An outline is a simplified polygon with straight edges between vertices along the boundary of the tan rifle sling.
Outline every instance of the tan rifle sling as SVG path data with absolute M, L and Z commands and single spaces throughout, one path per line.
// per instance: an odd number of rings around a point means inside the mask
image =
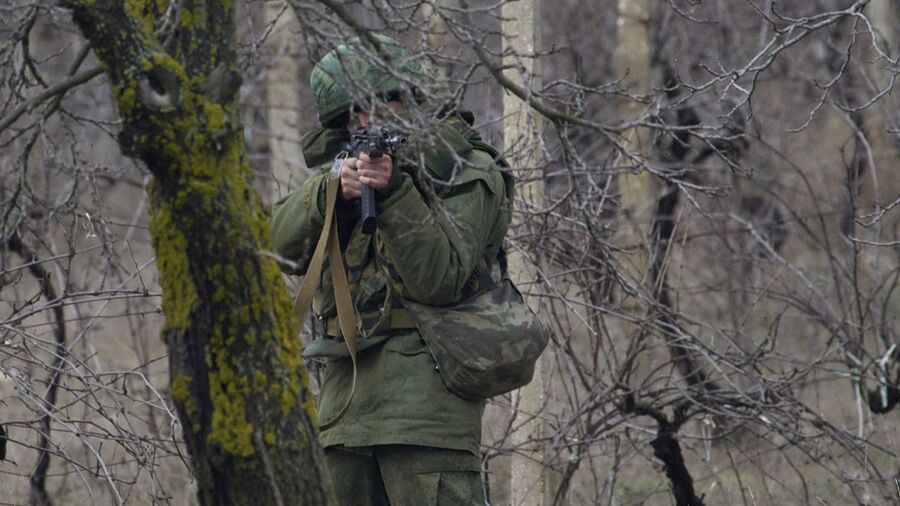
M 349 284 L 341 252 L 336 222 L 335 209 L 340 179 L 329 177 L 326 182 L 326 206 L 325 219 L 317 245 L 295 301 L 295 312 L 302 326 L 310 307 L 313 295 L 320 281 L 325 256 L 327 251 L 332 280 L 340 330 L 350 353 L 353 369 L 351 389 L 343 407 L 333 419 L 318 426 L 322 431 L 333 427 L 346 413 L 354 396 L 357 380 L 357 327 L 355 311 L 350 292 Z

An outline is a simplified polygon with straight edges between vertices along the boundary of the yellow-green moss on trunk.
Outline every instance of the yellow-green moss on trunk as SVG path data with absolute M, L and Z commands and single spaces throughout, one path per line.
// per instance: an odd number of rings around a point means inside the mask
M 278 267 L 272 260 L 256 253 L 268 247 L 268 226 L 261 206 L 250 185 L 249 169 L 237 134 L 233 134 L 222 153 L 215 151 L 215 147 L 201 144 L 177 149 L 174 137 L 165 132 L 163 149 L 179 162 L 178 178 L 185 180 L 174 193 L 156 192 L 161 196 L 154 207 L 151 230 L 157 250 L 163 288 L 163 305 L 170 329 L 185 332 L 198 323 L 197 308 L 202 291 L 214 308 L 201 327 L 209 333 L 205 354 L 212 411 L 208 440 L 232 455 L 246 457 L 254 453 L 252 438 L 257 429 L 277 443 L 277 420 L 261 418 L 252 407 L 264 404 L 278 407 L 282 417 L 299 407 L 310 418 L 315 413 L 312 396 L 303 396 L 309 382 L 301 359 L 294 318 Z M 223 126 L 220 122 L 201 115 L 194 132 Z M 209 238 L 202 248 L 188 246 L 185 235 L 196 236 L 205 232 Z M 266 361 L 265 370 L 254 369 L 255 364 L 242 360 L 249 357 Z M 246 350 L 258 349 L 270 350 L 271 356 L 255 356 Z M 199 109 L 215 115 L 216 108 L 203 106 Z M 203 98 L 185 97 L 202 103 Z
M 73 19 L 89 39 L 109 77 L 123 123 L 120 139 L 124 152 L 143 160 L 155 178 L 150 186 L 150 227 L 163 294 L 162 305 L 167 319 L 163 332 L 169 351 L 172 395 L 185 428 L 184 436 L 192 456 L 201 504 L 274 503 L 273 479 L 285 504 L 322 504 L 326 501 L 316 464 L 320 454 L 312 423 L 313 403 L 297 337 L 297 325 L 277 264 L 258 252 L 270 249 L 267 222 L 260 200 L 251 187 L 253 176 L 247 163 L 237 100 L 237 59 L 233 5 L 229 0 L 189 0 L 174 14 L 179 30 L 164 42 L 157 40 L 157 24 L 170 3 L 166 0 L 62 0 L 73 9 Z M 258 448 L 264 444 L 271 466 L 263 462 Z

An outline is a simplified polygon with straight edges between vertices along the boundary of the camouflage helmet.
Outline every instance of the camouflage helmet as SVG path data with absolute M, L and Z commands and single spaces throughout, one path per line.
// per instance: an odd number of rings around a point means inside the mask
M 393 91 L 399 91 L 405 87 L 404 83 L 394 75 L 375 65 L 359 52 L 360 40 L 356 38 L 348 44 L 343 44 L 326 54 L 316 65 L 311 74 L 310 83 L 315 95 L 318 112 L 318 120 L 323 127 L 330 128 L 338 127 L 347 120 L 346 115 L 357 97 L 363 94 L 370 95 L 385 95 Z M 406 49 L 393 39 L 384 35 L 375 35 L 382 45 L 383 53 L 389 57 L 388 64 L 393 65 L 397 74 L 412 77 L 422 72 L 421 65 L 410 58 Z

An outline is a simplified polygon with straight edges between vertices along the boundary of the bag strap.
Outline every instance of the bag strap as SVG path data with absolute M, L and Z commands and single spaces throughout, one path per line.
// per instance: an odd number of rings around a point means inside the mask
M 417 326 L 405 307 L 392 307 L 389 316 L 389 330 L 401 330 L 416 329 Z M 327 318 L 323 325 L 326 335 L 331 336 L 336 336 L 340 334 L 339 318 Z M 364 321 L 368 317 L 376 317 L 380 314 L 377 311 L 370 313 L 364 313 L 360 315 L 360 319 Z
M 315 290 L 319 285 L 325 256 L 327 252 L 333 285 L 340 329 L 348 348 L 353 368 L 351 388 L 345 404 L 332 420 L 318 426 L 322 430 L 326 430 L 334 426 L 344 415 L 348 409 L 355 393 L 358 372 L 357 359 L 357 331 L 356 318 L 348 281 L 340 249 L 340 244 L 335 224 L 335 211 L 339 180 L 329 177 L 326 182 L 326 206 L 325 219 L 317 245 L 295 301 L 294 310 L 301 324 L 308 313 Z

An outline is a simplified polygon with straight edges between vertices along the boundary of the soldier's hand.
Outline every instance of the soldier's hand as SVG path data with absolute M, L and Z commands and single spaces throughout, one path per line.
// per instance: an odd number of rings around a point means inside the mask
M 357 165 L 359 177 L 359 182 L 376 190 L 383 190 L 388 187 L 392 173 L 392 159 L 387 153 L 377 158 L 371 159 L 366 153 L 361 153 L 358 158 Z
M 386 154 L 372 160 L 367 154 L 361 153 L 358 158 L 345 158 L 340 172 L 341 194 L 344 199 L 349 200 L 361 197 L 363 185 L 367 185 L 376 190 L 382 190 L 388 187 L 393 170 L 391 157 Z
M 362 184 L 359 180 L 359 174 L 357 168 L 358 158 L 346 157 L 343 162 L 340 173 L 340 185 L 341 195 L 343 199 L 348 200 L 356 199 L 361 197 L 362 188 Z

